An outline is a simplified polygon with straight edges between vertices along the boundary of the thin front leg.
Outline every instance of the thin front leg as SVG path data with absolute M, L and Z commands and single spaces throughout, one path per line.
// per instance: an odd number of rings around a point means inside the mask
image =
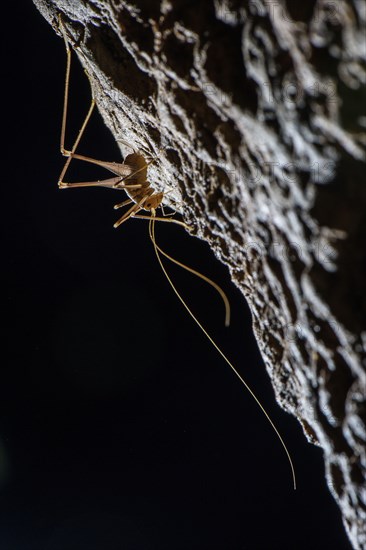
M 126 221 L 131 217 L 143 207 L 143 205 L 149 197 L 149 195 L 147 195 L 142 198 L 139 202 L 135 204 L 116 222 L 115 221 L 114 228 L 120 227 L 119 226 Z
M 161 208 L 163 217 L 168 217 L 173 215 L 177 212 L 172 213 L 174 214 L 169 213 L 165 213 L 164 206 L 165 205 L 161 204 L 160 207 Z M 164 196 L 166 197 L 168 195 L 173 192 L 173 189 L 168 190 L 170 191 L 164 192 Z M 183 205 L 183 203 L 182 202 L 178 203 L 177 201 L 173 201 L 175 206 Z M 173 211 L 174 209 L 174 208 L 168 205 Z
M 166 213 L 164 207 L 164 206 L 161 202 L 160 207 L 162 212 L 162 216 L 165 218 L 174 216 L 175 214 L 175 212 Z
M 114 205 L 114 209 L 116 210 L 121 208 L 135 201 L 131 200 L 133 199 L 128 199 L 120 203 Z

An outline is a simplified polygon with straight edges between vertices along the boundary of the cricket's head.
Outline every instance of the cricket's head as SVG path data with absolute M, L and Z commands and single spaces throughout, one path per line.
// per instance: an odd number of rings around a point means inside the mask
M 155 210 L 159 207 L 162 202 L 164 196 L 164 192 L 158 192 L 153 194 L 145 201 L 143 205 L 143 209 L 151 211 Z

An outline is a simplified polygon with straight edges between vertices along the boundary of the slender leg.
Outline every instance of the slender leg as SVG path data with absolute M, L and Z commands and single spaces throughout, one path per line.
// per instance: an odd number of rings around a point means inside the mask
M 124 214 L 114 225 L 114 228 L 116 228 L 120 225 L 126 221 L 142 208 L 142 207 L 144 203 L 149 197 L 149 195 L 145 195 L 138 203 L 136 203 L 128 210 Z
M 65 156 L 68 156 L 78 160 L 80 160 L 94 164 L 102 167 L 117 175 L 122 176 L 121 181 L 124 178 L 130 177 L 132 173 L 132 170 L 130 166 L 124 163 L 121 163 L 105 161 L 100 160 L 74 153 L 71 151 L 65 151 Z
M 62 22 L 61 16 L 59 16 L 59 27 L 62 33 L 65 44 L 67 60 L 66 67 L 65 81 L 63 110 L 61 131 L 60 142 L 60 150 L 63 155 L 65 151 L 64 147 L 66 126 L 66 122 L 68 106 L 68 97 L 69 83 L 71 60 L 71 53 L 65 29 Z
M 164 206 L 161 202 L 160 207 L 162 212 L 162 216 L 165 218 L 171 217 L 175 215 L 175 212 L 167 213 L 165 211 Z
M 174 223 L 183 227 L 188 231 L 193 231 L 191 230 L 193 229 L 183 222 L 172 218 L 166 217 L 158 217 L 154 215 L 150 216 L 133 214 L 129 217 L 132 217 L 137 219 L 152 220 L 166 222 Z
M 124 201 L 115 205 L 114 204 L 114 209 L 116 210 L 121 208 L 127 205 L 133 203 L 131 202 L 135 202 L 131 199 L 128 199 Z
M 68 157 L 67 165 L 60 177 L 60 179 L 64 176 L 68 166 L 70 163 L 72 158 L 80 160 L 94 164 L 102 167 L 112 172 L 121 176 L 120 181 L 128 178 L 130 179 L 134 179 L 134 176 L 143 170 L 156 160 L 157 156 L 145 164 L 140 168 L 134 171 L 133 172 L 131 166 L 125 163 L 126 162 L 121 163 L 105 161 L 74 153 L 75 145 L 71 151 L 64 150 L 63 154 Z M 80 140 L 79 137 L 75 146 L 77 146 Z M 81 133 L 84 131 L 85 126 L 83 126 Z M 90 117 L 90 116 L 87 117 L 86 124 Z
M 74 153 L 80 141 L 83 134 L 88 123 L 94 108 L 95 104 L 95 100 L 93 98 L 88 112 L 85 118 L 82 126 L 78 134 L 76 141 L 75 141 L 71 151 L 67 151 L 64 149 L 62 149 L 62 154 L 68 157 L 66 161 L 62 171 L 59 178 L 59 185 L 63 179 L 69 166 L 71 161 L 74 156 Z
M 162 212 L 163 216 L 166 217 L 173 215 L 171 214 L 167 214 L 165 213 L 163 204 L 160 205 Z M 166 197 L 168 195 L 173 192 L 173 189 L 169 189 L 171 190 L 164 192 L 164 196 Z M 172 201 L 176 207 L 177 206 L 182 205 L 183 207 L 183 203 L 182 202 Z M 173 209 L 174 211 L 174 208 L 169 206 L 169 208 Z M 175 215 L 175 212 L 174 213 Z
M 108 162 L 95 159 L 82 155 L 76 154 L 76 150 L 91 116 L 95 105 L 95 99 L 93 95 L 93 89 L 90 85 L 92 95 L 91 104 L 71 150 L 65 150 L 65 144 L 66 124 L 67 118 L 69 91 L 69 87 L 71 62 L 71 51 L 65 28 L 62 21 L 61 16 L 59 16 L 59 27 L 63 36 L 65 44 L 67 58 L 65 80 L 64 100 L 60 141 L 60 148 L 61 152 L 64 156 L 68 157 L 65 163 L 59 178 L 59 187 L 70 187 L 71 185 L 63 181 L 64 178 L 72 159 L 74 158 L 95 164 L 101 166 L 118 175 L 123 176 L 121 180 L 128 178 L 133 179 L 135 175 L 142 171 L 150 164 L 155 161 L 158 155 L 153 158 L 142 167 L 133 172 L 130 166 L 124 163 Z M 124 143 L 133 149 L 128 143 L 121 139 L 119 140 Z M 92 185 L 97 185 L 94 181 Z M 86 74 L 91 81 L 88 73 Z M 87 186 L 86 182 L 82 185 Z
M 124 163 L 126 162 L 120 163 L 116 162 L 104 161 L 90 157 L 74 153 L 73 150 L 71 151 L 64 150 L 65 156 L 71 157 L 75 159 L 80 160 L 94 164 L 102 167 L 118 175 L 122 176 L 124 177 L 120 180 L 129 178 L 130 179 L 134 179 L 134 176 L 143 170 L 156 160 L 157 157 L 154 158 L 135 171 L 132 169 L 131 165 Z
M 64 40 L 66 49 L 67 59 L 65 79 L 64 101 L 60 142 L 60 149 L 62 154 L 68 157 L 59 178 L 59 186 L 62 181 L 73 157 L 93 111 L 95 104 L 95 98 L 92 96 L 91 104 L 71 150 L 71 151 L 66 150 L 64 146 L 65 142 L 66 124 L 68 107 L 69 87 L 71 60 L 71 51 L 65 29 L 63 25 L 61 17 L 59 17 L 59 24 Z
M 121 183 L 122 179 L 119 175 L 115 177 L 103 180 L 99 180 L 82 182 L 69 183 L 60 181 L 58 185 L 62 189 L 68 188 L 87 187 L 105 187 L 113 189 L 137 189 L 141 188 L 141 184 L 130 185 Z

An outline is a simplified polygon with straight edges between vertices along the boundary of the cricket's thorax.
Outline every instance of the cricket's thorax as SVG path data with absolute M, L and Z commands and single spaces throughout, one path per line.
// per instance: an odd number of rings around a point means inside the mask
M 132 189 L 124 188 L 127 195 L 136 203 L 138 203 L 145 198 L 146 199 L 141 206 L 142 209 L 147 210 L 156 209 L 161 203 L 163 199 L 163 192 L 155 192 L 147 180 L 147 165 L 146 161 L 142 155 L 137 153 L 132 153 L 125 158 L 124 166 L 130 170 L 129 175 L 122 181 L 127 185 L 140 185 L 140 188 Z

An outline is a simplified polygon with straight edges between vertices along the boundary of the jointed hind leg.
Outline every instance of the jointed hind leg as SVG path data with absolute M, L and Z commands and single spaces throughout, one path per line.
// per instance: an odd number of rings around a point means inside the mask
M 60 150 L 63 156 L 68 157 L 61 172 L 58 183 L 60 187 L 67 186 L 63 180 L 71 161 L 73 157 L 76 157 L 75 152 L 78 146 L 82 136 L 89 121 L 95 106 L 95 100 L 92 92 L 92 96 L 91 103 L 79 132 L 71 150 L 65 149 L 65 143 L 66 125 L 68 108 L 69 92 L 70 71 L 71 65 L 71 51 L 65 28 L 62 21 L 61 16 L 59 16 L 59 25 L 65 44 L 67 58 L 65 80 L 64 98 L 61 130 L 60 143 Z
M 63 156 L 68 157 L 59 176 L 58 186 L 61 188 L 82 187 L 91 186 L 114 187 L 134 189 L 140 188 L 141 184 L 122 184 L 123 180 L 134 175 L 130 167 L 122 163 L 111 162 L 103 161 L 75 153 L 77 148 L 84 133 L 93 112 L 95 105 L 95 99 L 93 95 L 93 89 L 90 81 L 90 87 L 92 95 L 91 103 L 71 150 L 65 149 L 66 123 L 67 119 L 71 62 L 71 51 L 65 28 L 62 21 L 61 17 L 59 17 L 59 27 L 62 33 L 65 44 L 67 58 L 63 109 L 61 130 L 60 143 L 60 150 Z M 87 182 L 69 183 L 63 181 L 72 159 L 76 159 L 98 165 L 118 175 L 116 178 L 110 178 L 100 181 L 99 180 Z M 88 73 L 86 73 L 89 79 L 90 80 Z

